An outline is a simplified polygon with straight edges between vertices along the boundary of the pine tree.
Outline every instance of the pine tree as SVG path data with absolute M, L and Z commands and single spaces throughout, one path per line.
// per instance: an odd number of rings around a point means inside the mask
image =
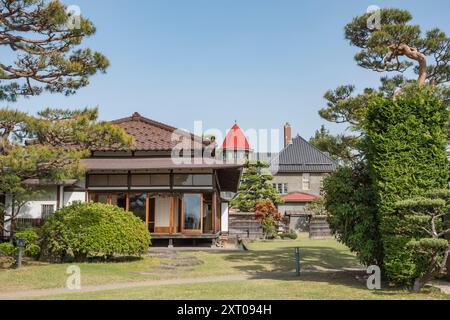
M 281 204 L 283 201 L 279 193 L 269 181 L 273 180 L 273 176 L 268 169 L 270 165 L 261 161 L 248 161 L 245 165 L 240 187 L 238 193 L 231 203 L 231 206 L 237 208 L 243 212 L 254 212 L 258 200 L 270 200 L 275 204 Z

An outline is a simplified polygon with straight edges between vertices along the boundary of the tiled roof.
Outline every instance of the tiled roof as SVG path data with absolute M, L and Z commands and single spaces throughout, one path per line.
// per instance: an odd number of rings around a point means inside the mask
M 236 123 L 227 134 L 223 142 L 222 147 L 223 150 L 241 150 L 248 151 L 251 149 L 248 141 L 245 135 L 241 129 Z
M 177 131 L 178 129 L 174 127 L 143 117 L 139 113 L 135 113 L 130 117 L 120 119 L 110 122 L 123 128 L 127 133 L 133 137 L 135 141 L 134 150 L 143 151 L 169 151 L 180 144 L 180 142 L 188 146 L 192 145 L 192 149 L 201 149 L 205 144 L 200 137 L 197 137 L 187 132 Z M 175 130 L 177 140 L 172 141 Z
M 310 202 L 317 198 L 316 197 L 316 196 L 300 192 L 295 192 L 282 196 L 282 199 L 286 202 Z
M 327 155 L 318 149 L 303 138 L 298 136 L 293 139 L 292 143 L 283 149 L 277 157 L 273 159 L 271 165 L 273 170 L 279 172 L 291 173 L 300 172 L 316 172 L 320 173 L 327 172 L 333 172 L 336 168 L 336 163 Z

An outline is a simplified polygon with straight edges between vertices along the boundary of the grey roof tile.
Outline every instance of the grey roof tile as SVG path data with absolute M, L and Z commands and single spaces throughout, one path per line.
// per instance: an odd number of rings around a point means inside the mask
M 298 172 L 331 172 L 336 170 L 337 165 L 330 157 L 318 149 L 303 138 L 298 136 L 293 139 L 292 144 L 291 144 L 284 148 L 276 158 L 271 161 L 272 169 L 273 171 L 291 173 Z

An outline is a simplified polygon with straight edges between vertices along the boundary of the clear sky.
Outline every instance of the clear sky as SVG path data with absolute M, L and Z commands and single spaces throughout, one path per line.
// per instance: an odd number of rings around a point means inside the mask
M 450 0 L 418 1 L 343 0 L 339 1 L 321 0 L 308 1 L 292 0 L 102 0 L 63 0 L 68 4 L 78 5 L 84 15 L 93 20 L 98 29 L 98 33 L 84 44 L 102 52 L 111 60 L 111 66 L 106 75 L 92 77 L 90 86 L 69 97 L 47 94 L 29 99 L 23 99 L 8 106 L 33 112 L 47 106 L 69 108 L 99 106 L 101 119 L 108 120 L 127 116 L 136 111 L 147 117 L 175 126 L 193 130 L 194 120 L 202 120 L 205 127 L 226 130 L 237 120 L 241 128 L 281 128 L 287 120 L 292 124 L 294 132 L 308 138 L 325 122 L 318 116 L 318 110 L 324 105 L 323 92 L 339 85 L 351 83 L 360 88 L 377 86 L 380 75 L 358 67 L 353 60 L 356 48 L 352 48 L 344 38 L 343 26 L 355 16 L 365 12 L 369 5 L 404 8 L 412 12 L 415 22 L 425 29 L 439 27 L 450 35 Z M 342 127 L 328 125 L 334 133 L 342 131 Z

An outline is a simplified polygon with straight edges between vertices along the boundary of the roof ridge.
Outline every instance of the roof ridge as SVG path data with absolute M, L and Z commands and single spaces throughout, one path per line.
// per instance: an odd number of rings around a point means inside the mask
M 128 121 L 136 120 L 141 121 L 148 124 L 154 125 L 164 130 L 171 131 L 175 131 L 179 129 L 177 128 L 172 126 L 143 116 L 138 113 L 139 112 L 134 112 L 132 116 L 118 119 L 109 122 L 116 124 L 121 123 Z
M 174 133 L 172 132 L 178 131 L 182 131 L 187 135 L 188 135 L 195 141 L 205 144 L 207 141 L 203 139 L 203 137 L 195 135 L 195 134 L 189 131 L 179 128 L 174 127 L 170 125 L 154 120 L 143 116 L 137 112 L 134 112 L 131 116 L 111 121 L 109 122 L 113 124 L 118 124 L 126 122 L 135 120 L 140 121 L 147 124 L 155 126 L 159 128 Z

